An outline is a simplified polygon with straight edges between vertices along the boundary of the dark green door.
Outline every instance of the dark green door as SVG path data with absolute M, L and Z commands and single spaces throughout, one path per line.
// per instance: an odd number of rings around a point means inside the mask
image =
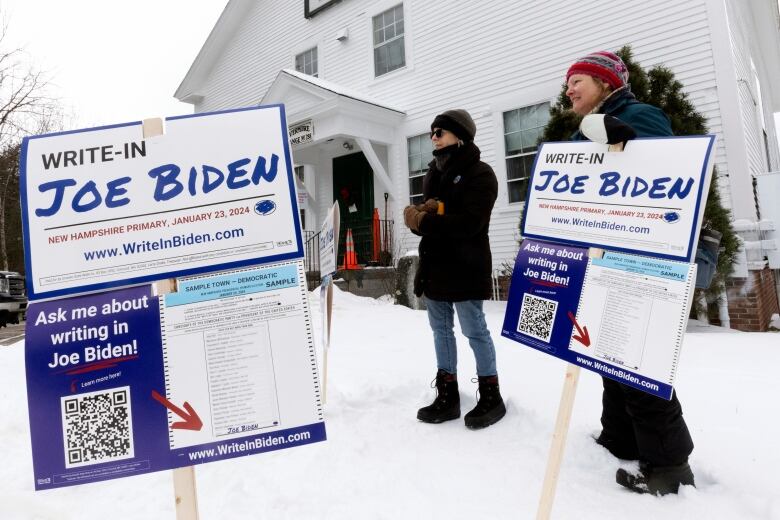
M 359 152 L 333 159 L 333 198 L 339 202 L 341 224 L 340 229 L 339 262 L 343 261 L 343 255 L 345 251 L 346 235 L 347 229 L 351 229 L 356 251 L 358 263 L 364 264 L 371 260 L 372 221 L 374 205 L 373 171 L 363 153 Z

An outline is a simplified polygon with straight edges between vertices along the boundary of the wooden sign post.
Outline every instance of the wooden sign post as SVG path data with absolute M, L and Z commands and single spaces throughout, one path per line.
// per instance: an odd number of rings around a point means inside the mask
M 173 474 L 176 516 L 177 520 L 198 520 L 197 494 L 195 478 L 195 470 L 193 466 L 174 469 Z M 143 135 L 144 139 L 163 135 L 163 126 L 161 117 L 143 120 Z M 174 278 L 155 282 L 155 290 L 159 296 L 176 291 L 176 282 Z
M 576 391 L 580 372 L 580 367 L 568 363 L 554 431 L 552 438 L 550 450 L 537 513 L 537 520 L 549 520 L 555 495 L 560 468 L 565 448 L 571 416 L 576 395 Z
M 557 486 L 557 483 L 564 452 L 580 374 L 580 367 L 569 363 L 567 365 L 562 393 L 556 422 L 552 437 L 545 476 L 543 482 L 541 495 L 537 512 L 537 520 L 549 520 Z M 603 250 L 598 248 L 589 248 L 588 254 L 590 258 L 600 258 L 603 254 Z

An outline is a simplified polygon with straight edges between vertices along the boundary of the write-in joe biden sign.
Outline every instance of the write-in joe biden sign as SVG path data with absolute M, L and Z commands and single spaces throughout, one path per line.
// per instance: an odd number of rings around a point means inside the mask
M 143 139 L 141 122 L 29 137 L 22 143 L 21 190 L 28 287 L 31 299 L 66 295 L 211 270 L 302 257 L 302 246 L 284 110 L 281 104 L 229 111 L 167 118 L 164 135 Z
M 597 247 L 690 262 L 695 248 L 712 170 L 711 154 L 715 136 L 708 136 L 641 139 L 629 141 L 624 152 L 608 152 L 606 145 L 589 142 L 544 143 L 540 146 L 529 187 L 523 231 L 523 236 L 545 239 L 553 237 L 557 240 L 588 247 Z

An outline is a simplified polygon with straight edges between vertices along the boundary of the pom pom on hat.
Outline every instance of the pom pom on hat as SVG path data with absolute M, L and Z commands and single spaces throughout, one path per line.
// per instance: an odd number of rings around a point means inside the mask
M 606 51 L 598 51 L 590 54 L 577 60 L 575 63 L 570 66 L 566 75 L 566 81 L 572 74 L 585 74 L 599 78 L 608 83 L 614 90 L 627 85 L 629 75 L 627 67 L 620 57 L 613 53 Z

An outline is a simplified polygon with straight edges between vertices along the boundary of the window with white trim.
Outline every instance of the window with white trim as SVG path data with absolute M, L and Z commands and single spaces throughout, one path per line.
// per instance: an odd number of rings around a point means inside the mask
M 537 143 L 545 128 L 550 118 L 549 111 L 551 105 L 547 102 L 507 111 L 503 113 L 505 152 L 508 199 L 509 203 L 524 202 L 527 194 L 528 182 L 530 178 L 537 149 Z
M 373 17 L 373 32 L 374 54 L 375 76 L 378 77 L 392 71 L 405 66 L 404 23 L 402 3 Z
M 430 134 L 427 133 L 408 138 L 408 156 L 409 178 L 409 192 L 411 204 L 419 204 L 424 202 L 423 189 L 423 179 L 428 169 L 428 164 L 433 158 L 432 152 L 433 148 L 432 142 L 430 138 Z
M 295 56 L 295 67 L 296 71 L 301 72 L 318 78 L 318 59 L 317 48 L 316 46 Z

